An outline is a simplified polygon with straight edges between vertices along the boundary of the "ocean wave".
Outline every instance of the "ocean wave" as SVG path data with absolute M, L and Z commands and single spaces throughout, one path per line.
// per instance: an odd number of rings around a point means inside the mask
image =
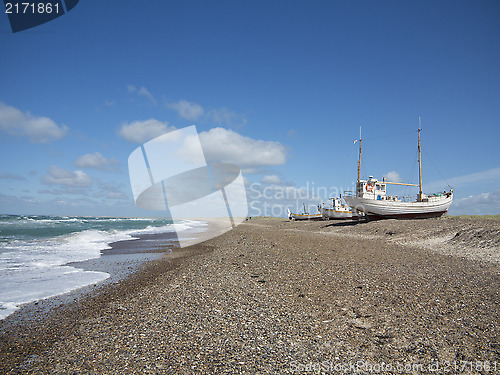
M 195 229 L 195 232 L 204 230 L 204 222 L 186 220 L 176 224 L 154 225 L 148 225 L 143 228 L 134 227 L 123 229 L 109 229 L 105 230 L 95 229 L 85 229 L 49 237 L 24 238 L 13 235 L 9 237 L 3 237 L 0 243 L 0 277 L 3 269 L 10 268 L 17 264 L 30 267 L 35 269 L 46 265 L 55 266 L 62 265 L 72 262 L 77 262 L 100 257 L 101 251 L 111 248 L 110 244 L 115 242 L 132 240 L 143 234 L 155 234 L 177 232 Z M 40 233 L 39 229 L 33 233 Z
M 101 281 L 108 277 L 108 273 L 87 271 L 68 265 L 74 262 L 79 262 L 100 257 L 102 250 L 109 249 L 114 242 L 132 240 L 141 235 L 189 231 L 196 233 L 205 230 L 206 223 L 192 220 L 185 220 L 175 223 L 169 218 L 133 218 L 87 217 L 19 215 L 0 215 L 0 282 L 2 287 L 0 291 L 0 319 L 12 313 L 20 304 L 46 298 Z

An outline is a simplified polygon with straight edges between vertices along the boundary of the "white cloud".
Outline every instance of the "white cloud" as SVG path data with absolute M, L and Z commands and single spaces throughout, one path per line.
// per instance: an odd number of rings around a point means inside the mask
M 131 199 L 131 198 L 127 196 L 128 195 L 121 191 L 119 187 L 112 183 L 102 183 L 99 185 L 100 191 L 94 195 L 98 198 L 113 199 L 115 200 L 120 199 Z
M 479 182 L 484 182 L 489 181 L 496 180 L 500 179 L 500 168 L 494 168 L 489 170 L 488 170 L 470 174 L 453 178 L 447 181 L 449 184 L 454 187 Z
M 262 183 L 271 184 L 279 184 L 281 183 L 281 179 L 279 176 L 275 175 L 266 175 L 261 178 Z
M 477 214 L 481 215 L 486 214 L 493 214 L 497 215 L 500 214 L 500 188 L 491 192 L 483 193 L 478 195 L 474 195 L 456 200 L 452 204 L 450 211 L 454 214 L 459 214 L 472 215 Z
M 60 185 L 76 187 L 87 187 L 92 185 L 92 179 L 81 170 L 76 170 L 72 172 L 60 167 L 54 166 L 50 166 L 46 175 L 42 176 L 41 181 L 42 183 L 52 185 Z
M 202 106 L 196 103 L 185 100 L 181 100 L 177 102 L 167 102 L 165 105 L 169 108 L 174 110 L 178 112 L 179 116 L 185 119 L 192 121 L 197 121 L 200 117 L 204 115 L 205 111 Z
M 485 183 L 493 181 L 496 181 L 500 179 L 500 167 L 496 167 L 488 170 L 460 176 L 454 177 L 450 179 L 446 180 L 437 181 L 429 183 L 424 183 L 425 189 L 431 191 L 436 190 L 440 190 L 444 187 L 448 185 L 455 189 L 459 187 L 466 186 L 472 184 Z
M 231 127 L 238 127 L 246 125 L 247 121 L 245 117 L 234 112 L 224 107 L 217 109 L 206 109 L 198 103 L 192 102 L 185 100 L 180 100 L 176 102 L 170 101 L 165 101 L 165 106 L 177 112 L 180 117 L 192 121 L 197 121 L 203 118 L 208 120 L 217 125 L 225 125 Z
M 7 174 L 0 173 L 0 179 L 4 179 L 19 180 L 26 180 L 26 178 L 22 176 L 10 173 L 5 173 Z
M 141 86 L 138 90 L 136 86 L 132 85 L 128 84 L 130 85 L 127 85 L 127 91 L 130 93 L 135 93 L 138 95 L 143 96 L 147 98 L 156 106 L 157 102 L 153 95 L 151 93 L 146 87 L 142 86 Z
M 231 130 L 218 127 L 199 134 L 200 140 L 207 160 L 212 161 L 221 161 L 230 162 L 242 167 L 252 167 L 276 165 L 283 165 L 286 161 L 286 151 L 284 146 L 278 142 L 258 140 L 243 136 Z
M 222 108 L 220 109 L 212 109 L 207 113 L 207 117 L 215 123 L 215 124 L 222 125 L 224 124 L 231 127 L 238 127 L 246 125 L 247 121 L 245 117 L 239 115 L 234 112 L 229 110 L 226 108 Z
M 152 103 L 156 105 L 157 103 L 157 102 L 153 95 L 143 86 L 137 91 L 138 95 L 141 95 L 147 97 Z
M 86 154 L 79 157 L 75 162 L 75 166 L 82 168 L 92 168 L 102 170 L 116 170 L 116 167 L 112 167 L 119 163 L 117 159 L 111 158 L 113 159 L 107 159 L 98 152 L 96 152 L 92 154 Z
M 88 195 L 88 189 L 80 187 L 68 186 L 62 186 L 62 187 L 54 189 L 46 189 L 38 190 L 38 193 L 56 195 L 54 196 L 69 195 Z
M 0 130 L 10 135 L 27 137 L 31 143 L 46 143 L 58 140 L 64 137 L 68 132 L 68 127 L 65 125 L 58 126 L 54 121 L 46 117 L 40 117 L 31 115 L 29 112 L 24 113 L 13 107 L 0 102 Z
M 273 173 L 273 170 L 269 168 L 263 167 L 246 167 L 242 169 L 242 170 L 244 174 L 258 174 L 262 175 L 271 174 Z
M 383 177 L 387 180 L 391 182 L 401 182 L 403 181 L 399 173 L 395 171 L 390 171 L 383 175 Z
M 176 155 L 179 159 L 181 161 L 189 163 L 193 165 L 204 165 L 206 153 L 204 153 L 200 140 L 199 136 L 195 135 L 188 135 L 182 139 L 182 145 L 177 149 Z
M 136 121 L 129 124 L 123 124 L 118 133 L 121 137 L 130 142 L 137 143 L 143 143 L 159 136 L 163 134 L 171 131 L 177 129 L 168 125 L 168 122 L 163 122 L 153 119 L 142 121 Z

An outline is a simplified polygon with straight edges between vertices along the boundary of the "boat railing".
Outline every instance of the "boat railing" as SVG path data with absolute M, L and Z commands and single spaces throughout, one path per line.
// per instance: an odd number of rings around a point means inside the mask
M 407 202 L 411 202 L 415 199 L 413 197 L 405 196 L 399 197 L 401 196 L 386 196 L 384 200 L 393 201 Z
M 346 196 L 352 197 L 356 197 L 356 192 L 354 191 L 344 191 L 343 195 Z

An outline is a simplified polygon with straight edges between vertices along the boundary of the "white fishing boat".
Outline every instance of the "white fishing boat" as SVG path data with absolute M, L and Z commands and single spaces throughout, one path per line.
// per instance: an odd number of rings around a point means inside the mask
M 316 214 L 312 214 L 308 213 L 304 203 L 304 213 L 300 214 L 292 213 L 289 208 L 288 210 L 288 218 L 291 220 L 318 220 L 323 218 L 321 213 Z
M 377 180 L 370 176 L 368 180 L 360 180 L 361 153 L 361 145 L 362 141 L 360 136 L 359 143 L 358 176 L 355 192 L 344 192 L 344 199 L 354 212 L 359 211 L 365 214 L 367 220 L 373 220 L 394 218 L 399 219 L 424 218 L 439 217 L 448 211 L 453 199 L 453 190 L 445 191 L 429 195 L 422 193 L 422 175 L 420 129 L 418 131 L 418 138 L 419 184 L 411 184 L 385 181 L 385 177 L 382 181 Z M 419 192 L 417 195 L 416 200 L 412 201 L 411 198 L 386 195 L 386 191 L 387 185 L 393 185 L 414 186 L 419 187 Z
M 323 219 L 352 219 L 352 212 L 351 208 L 347 205 L 342 203 L 341 198 L 330 198 L 328 203 L 325 202 L 318 206 L 318 209 L 321 213 Z

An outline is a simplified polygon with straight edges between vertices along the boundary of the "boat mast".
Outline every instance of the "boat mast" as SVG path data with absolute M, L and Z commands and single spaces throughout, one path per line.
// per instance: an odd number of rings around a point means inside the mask
M 418 159 L 419 163 L 419 199 L 421 202 L 422 198 L 422 177 L 421 158 L 421 150 L 420 131 L 422 130 L 420 125 L 421 123 L 421 118 L 419 115 L 419 120 L 418 139 L 418 151 L 419 155 Z
M 362 144 L 361 133 L 361 126 L 360 128 L 359 146 L 359 150 L 358 167 L 357 171 L 358 173 L 358 181 L 357 179 L 358 184 L 360 183 L 360 179 L 361 161 L 361 148 Z

